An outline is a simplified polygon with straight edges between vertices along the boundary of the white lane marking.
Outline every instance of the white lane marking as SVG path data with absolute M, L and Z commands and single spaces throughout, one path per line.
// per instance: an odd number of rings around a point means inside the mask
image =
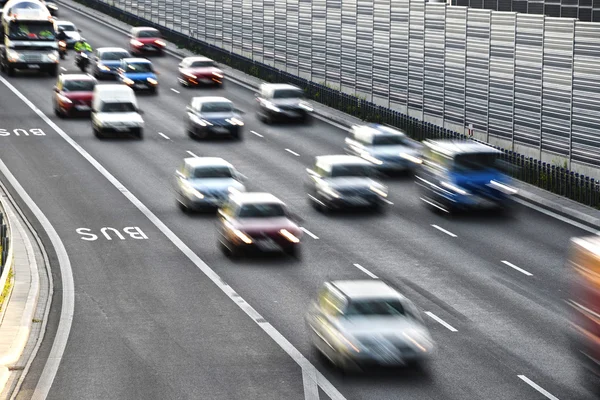
M 430 205 L 444 212 L 449 213 L 449 211 L 431 201 L 428 200 L 422 197 L 420 197 L 421 200 Z
M 314 385 L 319 385 L 332 400 L 347 400 L 294 346 L 269 323 L 247 302 L 240 296 L 211 268 L 196 254 L 145 205 L 134 195 L 101 164 L 4 78 L 0 75 L 0 81 L 7 87 L 28 106 L 49 126 L 111 183 L 116 188 L 199 269 L 283 349 L 302 369 L 304 388 L 309 381 Z M 74 293 L 72 272 L 66 251 L 62 245 L 62 251 L 67 259 L 61 262 L 61 251 L 58 247 L 62 244 L 59 237 L 48 222 L 49 229 L 56 234 L 57 243 L 53 243 L 57 249 L 63 280 L 63 306 L 59 323 L 59 329 L 49 357 L 32 399 L 42 400 L 47 397 L 65 349 L 68 335 L 61 334 L 61 327 L 68 323 L 68 333 L 72 324 L 74 304 Z M 305 399 L 319 399 L 314 397 L 315 389 L 305 392 Z M 69 270 L 63 271 L 63 265 L 66 261 Z M 70 303 L 64 299 L 70 299 Z
M 433 313 L 428 311 L 424 313 L 426 314 L 433 319 L 445 327 L 452 332 L 457 332 L 457 329 L 456 329 L 452 326 Z
M 452 237 L 457 237 L 457 235 L 453 234 L 453 233 L 442 228 L 437 225 L 433 224 L 431 226 L 436 229 Z
M 544 389 L 528 378 L 524 375 L 518 375 L 518 377 L 536 390 L 542 394 L 547 398 L 551 400 L 559 400 L 559 399 Z
M 317 240 L 320 238 L 305 228 L 304 227 L 300 227 L 301 230 L 314 239 Z
M 196 158 L 200 158 L 199 156 L 190 151 L 186 151 L 188 154 Z
M 532 276 L 533 274 L 507 261 L 503 260 L 501 262 L 506 265 L 528 276 Z
M 301 155 L 288 148 L 287 148 L 284 150 L 297 157 L 298 157 Z
M 393 205 L 395 204 L 391 201 L 387 199 L 383 198 L 382 200 L 389 205 Z
M 0 170 L 17 193 L 38 220 L 50 239 L 58 257 L 62 286 L 62 297 L 61 312 L 55 337 L 48 357 L 34 392 L 31 398 L 37 400 L 46 398 L 49 392 L 57 372 L 65 350 L 72 325 L 74 312 L 74 284 L 70 259 L 62 241 L 54 228 L 47 218 L 10 171 L 0 159 Z M 52 127 L 56 125 L 1 76 L 0 81 L 4 84 L 20 98 Z
M 264 136 L 261 134 L 257 132 L 253 131 L 251 131 L 251 133 L 259 137 L 263 138 Z
M 178 94 L 181 93 L 179 91 L 173 88 L 170 89 L 170 90 Z
M 374 279 L 379 279 L 377 275 L 374 274 L 367 269 L 361 265 L 357 263 L 354 263 L 353 265 L 369 276 Z
M 168 136 L 161 132 L 158 132 L 159 135 L 168 140 L 170 140 L 170 138 Z
M 63 71 L 67 71 L 67 69 L 63 67 L 61 67 L 59 68 Z
M 600 234 L 600 231 L 598 230 L 563 216 L 556 213 L 533 204 L 529 202 L 519 198 L 514 198 L 514 201 L 547 215 L 559 220 L 591 233 L 598 235 Z

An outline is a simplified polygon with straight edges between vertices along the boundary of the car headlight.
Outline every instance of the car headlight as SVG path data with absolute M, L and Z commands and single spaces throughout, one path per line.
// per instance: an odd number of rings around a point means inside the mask
M 332 197 L 336 198 L 340 198 L 341 196 L 339 192 L 329 186 L 324 185 L 324 186 L 321 187 L 321 191 L 326 194 Z
M 100 63 L 99 62 L 98 67 L 100 70 L 109 72 L 110 71 L 110 67 L 107 66 L 103 64 Z
M 441 185 L 450 190 L 455 192 L 461 195 L 470 195 L 470 193 L 462 188 L 459 187 L 451 183 L 447 182 L 442 182 Z
M 419 158 L 406 153 L 400 153 L 400 157 L 401 157 L 416 164 L 421 164 L 424 162 Z
M 58 98 L 61 102 L 70 104 L 73 102 L 70 99 L 63 95 L 59 94 L 58 93 Z
M 144 45 L 143 43 L 137 40 L 133 39 L 130 42 L 133 46 L 140 47 Z
M 47 55 L 48 59 L 49 59 L 54 62 L 58 62 L 59 61 L 59 57 L 57 53 L 56 52 L 52 52 L 48 54 Z
M 370 154 L 366 152 L 362 152 L 364 153 L 361 153 L 361 157 L 366 160 L 374 164 L 378 165 L 382 165 L 383 163 L 384 162 L 380 160 Z
M 224 77 L 221 73 L 213 72 L 212 73 L 213 75 L 219 78 L 223 78 Z
M 193 114 L 191 114 L 191 120 L 197 124 L 201 126 L 212 126 L 213 124 L 206 120 L 198 117 L 197 115 Z
M 133 85 L 134 83 L 134 81 L 126 77 L 123 78 L 123 83 L 127 84 L 128 85 Z
M 385 189 L 386 188 L 376 186 L 374 185 L 369 186 L 370 190 L 382 197 L 385 198 L 389 195 Z
M 235 228 L 230 222 L 226 221 L 225 223 L 225 227 L 229 229 L 233 234 L 245 243 L 247 244 L 251 244 L 253 242 L 251 238 L 243 232 L 240 230 Z
M 12 49 L 9 49 L 7 52 L 7 57 L 9 62 L 17 62 L 22 56 L 20 53 Z
M 312 112 L 313 110 L 313 108 L 308 103 L 304 102 L 300 102 L 298 106 L 304 109 L 309 112 Z
M 422 334 L 419 338 L 418 336 L 417 338 L 415 334 L 411 335 L 405 332 L 403 335 L 414 347 L 418 348 L 421 352 L 426 352 L 433 347 L 432 343 L 428 340 L 422 337 Z
M 230 123 L 231 125 L 244 126 L 244 123 L 240 120 L 234 117 L 233 118 L 227 119 L 226 118 L 226 122 Z
M 166 42 L 165 42 L 161 40 L 155 40 L 155 44 L 157 44 L 163 47 L 167 46 L 166 45 Z
M 301 240 L 286 229 L 281 229 L 279 232 L 281 235 L 289 241 L 293 243 L 299 243 L 300 241 Z
M 158 83 L 158 81 L 156 79 L 152 78 L 147 78 L 147 80 L 150 84 L 155 85 L 159 84 Z
M 193 75 L 194 74 L 186 73 L 184 72 L 183 74 L 188 77 L 194 79 L 194 80 L 197 79 L 197 76 Z
M 264 104 L 266 108 L 275 112 L 279 112 L 282 110 L 280 109 L 272 103 L 268 101 L 265 101 Z

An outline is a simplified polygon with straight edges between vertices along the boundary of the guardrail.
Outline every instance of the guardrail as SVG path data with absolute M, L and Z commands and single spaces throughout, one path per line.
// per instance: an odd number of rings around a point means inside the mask
M 10 234 L 7 215 L 4 209 L 1 200 L 0 203 L 0 276 L 4 276 L 4 267 L 8 264 L 9 256 L 10 238 Z M 0 285 L 0 292 L 2 291 L 3 285 Z
M 318 102 L 367 121 L 387 124 L 402 129 L 412 138 L 417 140 L 445 138 L 463 140 L 473 139 L 463 134 L 410 116 L 400 112 L 348 94 L 322 84 L 316 83 L 271 66 L 202 41 L 187 34 L 132 13 L 114 5 L 101 0 L 74 0 L 82 4 L 114 17 L 133 26 L 151 26 L 160 30 L 167 39 L 179 46 L 204 55 L 238 70 L 268 82 L 284 82 L 291 83 L 303 88 L 307 97 Z M 509 173 L 518 179 L 587 205 L 600 208 L 600 181 L 552 164 L 535 159 L 497 146 L 492 146 L 504 152 L 504 158 L 511 166 Z

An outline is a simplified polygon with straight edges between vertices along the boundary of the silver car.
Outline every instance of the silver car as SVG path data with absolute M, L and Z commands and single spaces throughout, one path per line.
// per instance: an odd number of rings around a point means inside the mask
M 434 343 L 416 307 L 406 298 L 384 282 L 377 280 L 349 280 L 326 282 L 319 291 L 318 298 L 310 307 L 306 317 L 306 321 L 313 344 L 317 350 L 339 368 L 355 370 L 367 365 L 398 366 L 417 364 L 427 359 L 434 350 Z
M 375 164 L 376 168 L 383 172 L 397 172 L 401 171 L 414 172 L 415 168 L 421 164 L 421 147 L 417 142 L 410 139 L 401 131 L 379 124 L 370 124 L 368 125 L 356 125 L 352 127 L 350 135 L 345 141 L 345 150 L 347 154 L 358 156 Z
M 231 194 L 242 192 L 246 190 L 242 181 L 246 178 L 234 169 L 233 165 L 221 158 L 213 157 L 193 157 L 184 159 L 183 164 L 175 173 L 175 186 L 177 201 L 181 209 L 184 211 L 206 208 L 217 208 L 226 202 Z

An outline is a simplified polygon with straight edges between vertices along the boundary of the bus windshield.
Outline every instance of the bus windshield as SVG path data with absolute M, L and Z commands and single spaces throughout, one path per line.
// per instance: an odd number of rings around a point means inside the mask
M 16 40 L 29 40 L 27 41 L 36 40 L 55 40 L 54 27 L 52 23 L 48 21 L 15 21 L 10 23 L 9 30 L 9 39 Z

